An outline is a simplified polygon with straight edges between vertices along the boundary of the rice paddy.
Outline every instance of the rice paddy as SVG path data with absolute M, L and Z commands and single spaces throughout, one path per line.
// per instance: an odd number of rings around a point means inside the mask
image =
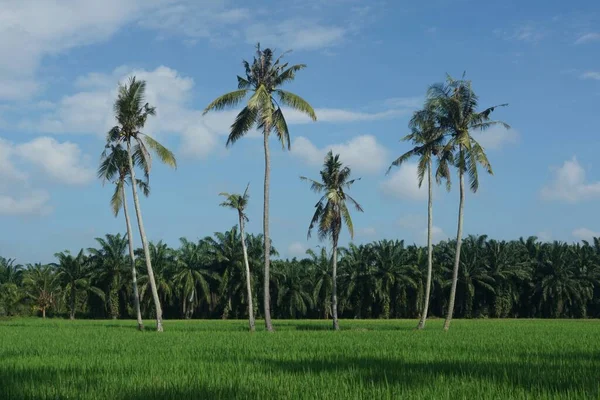
M 413 331 L 416 321 L 409 320 L 341 321 L 342 331 L 332 332 L 328 321 L 276 321 L 276 333 L 246 333 L 247 321 L 166 321 L 164 334 L 154 333 L 148 325 L 146 332 L 137 332 L 134 321 L 73 321 L 54 319 L 0 319 L 0 399 L 286 399 L 369 399 L 380 398 L 425 399 L 486 398 L 547 399 L 579 399 L 600 397 L 600 320 L 455 320 L 450 332 L 442 332 L 440 320 L 429 321 L 425 331 Z

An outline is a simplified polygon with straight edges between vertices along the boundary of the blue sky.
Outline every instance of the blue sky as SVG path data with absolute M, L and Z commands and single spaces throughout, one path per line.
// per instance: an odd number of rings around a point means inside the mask
M 545 240 L 575 241 L 599 235 L 600 163 L 596 157 L 600 142 L 597 118 L 600 101 L 600 5 L 594 1 L 475 2 L 438 0 L 427 2 L 360 1 L 356 0 L 263 2 L 162 0 L 0 0 L 0 216 L 0 255 L 24 262 L 51 261 L 55 251 L 93 246 L 95 237 L 124 231 L 123 219 L 112 216 L 108 203 L 112 191 L 94 178 L 105 132 L 115 123 L 110 112 L 118 82 L 133 74 L 148 81 L 148 100 L 157 107 L 158 115 L 148 123 L 147 132 L 175 150 L 180 165 L 175 172 L 155 163 L 152 175 L 152 195 L 141 201 L 149 238 L 176 246 L 181 235 L 193 240 L 231 227 L 237 222 L 234 213 L 218 207 L 220 191 L 241 192 L 250 181 L 251 202 L 249 231 L 261 232 L 263 158 L 261 137 L 252 135 L 225 149 L 226 133 L 236 111 L 201 116 L 201 111 L 213 98 L 236 87 L 235 75 L 243 73 L 240 60 L 252 58 L 255 42 L 281 50 L 293 49 L 287 60 L 309 65 L 288 88 L 304 97 L 315 107 L 319 121 L 313 124 L 298 114 L 288 113 L 293 151 L 284 151 L 272 140 L 271 233 L 281 256 L 301 256 L 306 248 L 317 245 L 316 239 L 306 241 L 306 232 L 317 197 L 298 176 L 317 177 L 324 154 L 332 147 L 361 179 L 351 193 L 365 208 L 364 214 L 354 214 L 357 243 L 392 237 L 423 244 L 426 224 L 426 194 L 417 187 L 414 164 L 384 176 L 389 163 L 410 147 L 397 141 L 406 133 L 411 112 L 421 104 L 428 85 L 443 80 L 446 72 L 459 77 L 465 69 L 484 106 L 507 102 L 509 107 L 498 110 L 495 116 L 512 125 L 512 130 L 495 129 L 480 135 L 496 174 L 483 177 L 478 194 L 467 194 L 464 231 L 506 240 L 534 234 Z M 454 235 L 458 193 L 436 189 L 434 219 L 436 241 Z

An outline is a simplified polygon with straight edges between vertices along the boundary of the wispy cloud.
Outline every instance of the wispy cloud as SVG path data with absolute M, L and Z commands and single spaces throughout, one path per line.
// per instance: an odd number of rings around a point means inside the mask
M 597 33 L 593 32 L 591 33 L 587 33 L 580 36 L 574 43 L 575 45 L 583 44 L 591 42 L 600 41 L 600 33 Z
M 508 145 L 518 143 L 520 136 L 517 130 L 511 129 L 506 129 L 501 126 L 495 126 L 482 132 L 480 131 L 474 133 L 474 136 L 479 143 L 487 150 L 498 150 Z
M 580 77 L 583 79 L 589 79 L 596 80 L 600 80 L 600 72 L 596 71 L 587 71 L 587 72 L 582 73 Z
M 600 237 L 600 232 L 594 231 L 590 229 L 583 227 L 576 229 L 572 231 L 572 235 L 577 239 L 580 240 L 584 240 L 590 242 L 596 237 Z

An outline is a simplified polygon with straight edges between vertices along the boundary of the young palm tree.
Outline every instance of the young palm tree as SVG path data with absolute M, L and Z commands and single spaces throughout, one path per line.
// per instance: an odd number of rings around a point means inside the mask
M 261 50 L 259 43 L 252 64 L 244 60 L 246 78 L 238 76 L 238 90 L 226 94 L 217 98 L 205 108 L 204 114 L 212 110 L 220 110 L 238 105 L 251 93 L 246 106 L 240 111 L 231 127 L 230 133 L 227 141 L 227 146 L 232 145 L 252 129 L 256 128 L 262 131 L 264 148 L 265 164 L 264 188 L 263 230 L 265 262 L 264 267 L 264 305 L 265 323 L 267 331 L 273 331 L 270 308 L 269 272 L 270 264 L 269 208 L 270 158 L 268 141 L 271 131 L 275 132 L 283 148 L 290 148 L 290 141 L 288 127 L 281 106 L 286 106 L 308 115 L 312 120 L 316 122 L 316 115 L 311 105 L 298 95 L 281 89 L 281 86 L 294 80 L 297 71 L 304 69 L 307 65 L 299 64 L 288 67 L 288 63 L 281 63 L 283 55 L 274 60 L 272 49 Z
M 151 161 L 150 149 L 154 152 L 162 162 L 176 169 L 176 161 L 173 153 L 151 137 L 141 132 L 148 117 L 155 115 L 155 108 L 145 102 L 145 92 L 146 82 L 132 77 L 126 85 L 119 85 L 119 93 L 114 105 L 114 109 L 118 124 L 109 131 L 107 139 L 108 144 L 116 144 L 125 143 L 128 157 L 129 175 L 132 182 L 137 182 L 135 174 L 134 157 L 139 158 L 139 164 L 144 170 L 144 175 L 149 176 L 152 159 Z M 147 271 L 153 299 L 156 311 L 157 331 L 163 332 L 162 311 L 153 272 L 149 247 L 144 227 L 137 191 L 137 185 L 133 184 L 131 186 Z
M 226 200 L 220 204 L 221 206 L 237 210 L 238 214 L 238 219 L 240 230 L 240 235 L 243 253 L 246 276 L 246 284 L 248 303 L 249 325 L 250 332 L 255 332 L 255 323 L 252 298 L 251 280 L 251 276 L 246 245 L 244 229 L 245 222 L 249 220 L 245 212 L 249 198 L 248 190 L 249 186 L 248 184 L 243 194 L 244 195 L 224 193 L 226 192 L 220 193 L 220 196 L 224 196 Z
M 434 114 L 435 121 L 444 132 L 450 136 L 441 157 L 442 162 L 454 163 L 458 171 L 460 195 L 456 247 L 454 265 L 448 310 L 443 329 L 448 331 L 453 314 L 460 261 L 462 240 L 463 216 L 465 192 L 464 185 L 464 175 L 468 174 L 470 182 L 470 188 L 472 192 L 476 192 L 479 186 L 478 171 L 478 165 L 482 166 L 489 174 L 493 174 L 492 168 L 482 147 L 471 134 L 473 131 L 484 130 L 496 125 L 502 125 L 509 130 L 510 126 L 504 122 L 491 120 L 489 115 L 497 108 L 508 104 L 503 104 L 487 108 L 482 111 L 477 111 L 479 100 L 473 89 L 470 81 L 464 80 L 464 74 L 462 80 L 456 80 L 448 76 L 446 82 L 432 85 L 428 91 L 428 98 L 426 102 L 426 108 Z
M 129 176 L 129 171 L 128 152 L 119 144 L 111 143 L 106 145 L 101 157 L 101 161 L 98 171 L 98 177 L 104 182 L 109 181 L 115 183 L 115 190 L 111 199 L 111 207 L 116 218 L 122 207 L 126 223 L 130 263 L 131 267 L 134 302 L 138 327 L 138 330 L 143 330 L 144 328 L 140 306 L 139 294 L 135 261 L 133 238 L 133 232 L 131 226 L 125 187 L 125 183 L 132 183 L 127 179 Z M 145 196 L 149 196 L 149 186 L 147 180 L 143 181 L 138 179 L 137 183 L 142 192 Z M 140 162 L 145 160 L 139 153 L 134 159 Z
M 316 205 L 316 209 L 308 229 L 308 237 L 310 238 L 313 228 L 317 226 L 319 239 L 323 240 L 328 237 L 332 239 L 332 313 L 334 330 L 339 330 L 339 326 L 337 310 L 337 252 L 339 236 L 344 222 L 352 238 L 354 233 L 352 220 L 346 204 L 346 200 L 350 201 L 355 207 L 357 211 L 363 212 L 362 207 L 349 195 L 344 190 L 350 188 L 353 183 L 360 178 L 349 180 L 351 173 L 350 167 L 343 167 L 338 155 L 334 155 L 330 150 L 325 158 L 323 169 L 320 173 L 322 183 L 305 177 L 300 178 L 311 183 L 311 189 L 318 193 L 324 193 Z
M 427 275 L 425 297 L 423 308 L 417 329 L 424 329 L 429 307 L 431 289 L 433 254 L 432 232 L 433 226 L 433 187 L 432 177 L 433 159 L 440 156 L 444 147 L 444 138 L 443 133 L 436 124 L 434 114 L 429 109 L 426 109 L 415 112 L 409 123 L 412 132 L 403 138 L 404 141 L 411 141 L 415 147 L 402 155 L 394 161 L 388 170 L 388 173 L 393 166 L 398 167 L 412 157 L 420 158 L 417 165 L 418 183 L 421 188 L 425 174 L 427 173 L 428 187 L 428 217 L 427 240 L 428 254 Z M 439 185 L 442 179 L 446 179 L 448 190 L 450 186 L 448 160 L 446 157 L 443 162 L 439 162 L 436 174 L 436 180 Z
M 189 241 L 183 237 L 179 239 L 181 245 L 177 252 L 176 270 L 173 276 L 173 281 L 178 287 L 181 296 L 183 316 L 187 319 L 191 318 L 195 308 L 199 305 L 201 300 L 205 300 L 208 305 L 211 301 L 210 281 L 213 277 L 213 273 L 210 269 L 210 264 L 208 246 L 203 240 L 196 243 Z
M 37 263 L 33 265 L 28 265 L 23 277 L 23 282 L 26 292 L 26 296 L 34 301 L 36 308 L 42 312 L 42 318 L 46 319 L 46 311 L 51 307 L 55 306 L 60 289 L 59 277 L 55 269 L 52 265 L 44 265 Z

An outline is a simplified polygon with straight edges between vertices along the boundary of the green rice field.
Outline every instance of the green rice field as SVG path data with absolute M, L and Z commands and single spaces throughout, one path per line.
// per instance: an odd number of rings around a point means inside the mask
M 73 321 L 53 319 L 0 319 L 0 399 L 371 399 L 600 399 L 600 320 L 455 320 L 449 332 L 443 332 L 441 320 L 429 321 L 425 331 L 414 331 L 416 321 L 402 320 L 369 321 L 341 320 L 341 332 L 330 331 L 328 321 L 276 321 L 274 334 L 261 331 L 251 334 L 246 331 L 247 321 L 165 321 L 165 333 L 159 334 L 149 330 L 137 332 L 135 321 Z

